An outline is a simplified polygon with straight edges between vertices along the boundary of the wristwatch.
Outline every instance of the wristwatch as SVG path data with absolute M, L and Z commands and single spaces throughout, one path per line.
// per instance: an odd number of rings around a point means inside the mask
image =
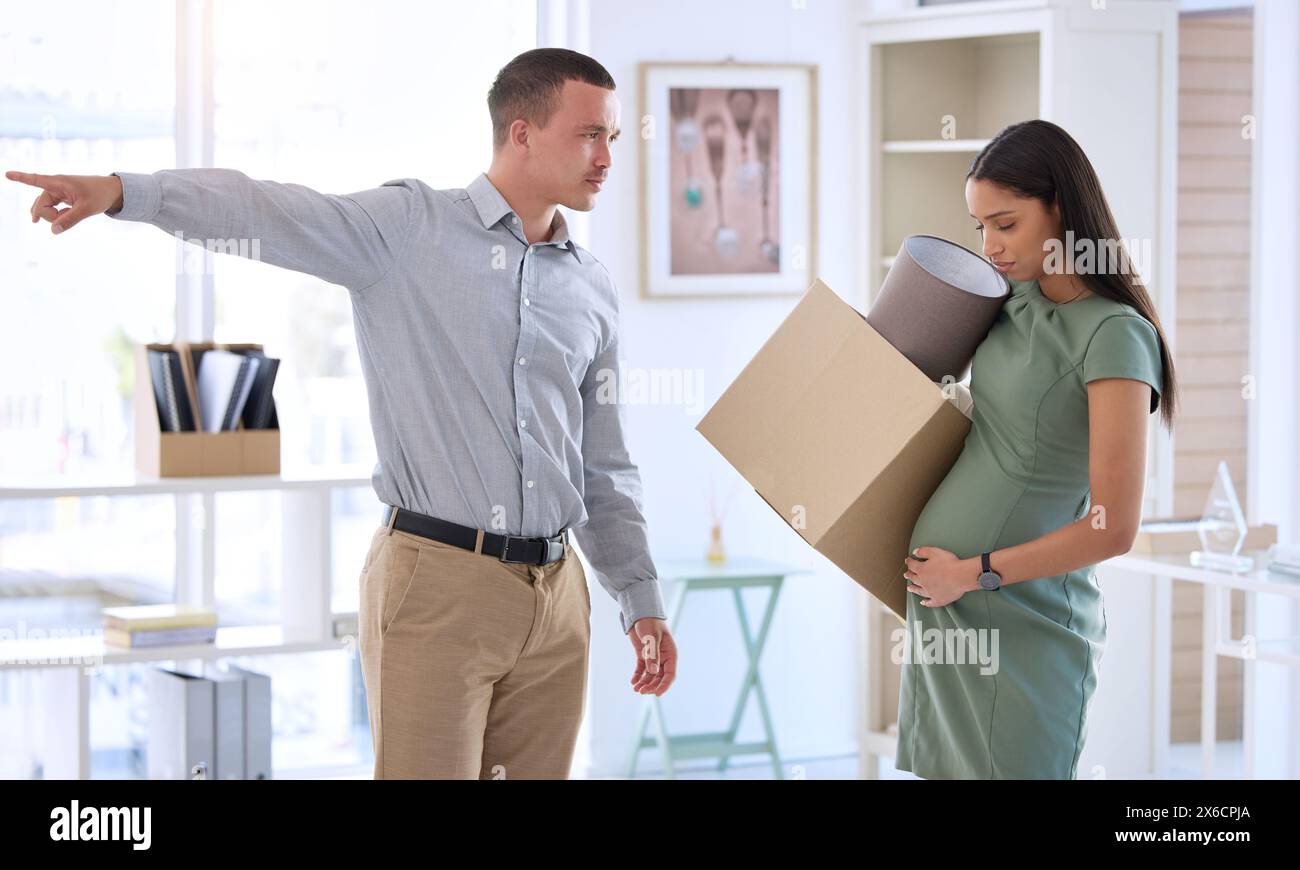
M 986 591 L 999 591 L 1002 582 L 1002 578 L 1000 574 L 992 569 L 990 563 L 990 552 L 983 552 L 981 556 L 982 573 L 978 577 L 979 586 Z

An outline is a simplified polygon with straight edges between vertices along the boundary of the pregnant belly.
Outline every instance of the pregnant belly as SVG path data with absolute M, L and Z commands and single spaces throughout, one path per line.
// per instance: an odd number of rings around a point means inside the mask
M 994 547 L 999 533 L 1021 494 L 1022 486 L 1007 478 L 992 461 L 984 458 L 968 444 L 923 509 L 914 527 L 908 551 L 920 546 L 934 546 L 949 550 L 964 559 Z
M 950 551 L 962 558 L 1031 540 L 1073 521 L 1081 513 L 1088 489 L 1034 478 L 1013 480 L 989 457 L 968 442 L 951 469 L 924 507 L 913 529 L 909 550 L 922 546 L 936 546 Z

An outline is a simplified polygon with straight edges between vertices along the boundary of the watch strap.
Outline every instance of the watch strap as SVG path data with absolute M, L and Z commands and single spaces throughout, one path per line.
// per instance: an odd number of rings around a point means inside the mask
M 981 554 L 981 563 L 982 569 L 980 586 L 984 588 L 982 580 L 984 574 L 991 573 L 998 577 L 998 586 L 992 587 L 992 591 L 1000 591 L 1001 585 L 1001 575 L 992 569 L 990 560 L 991 552 L 985 552 Z

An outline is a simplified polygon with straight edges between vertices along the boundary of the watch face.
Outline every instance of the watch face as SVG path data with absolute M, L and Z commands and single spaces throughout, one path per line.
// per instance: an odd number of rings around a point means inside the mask
M 998 588 L 1001 582 L 1000 576 L 995 572 L 990 571 L 981 573 L 978 579 L 979 584 L 983 589 L 990 590 Z

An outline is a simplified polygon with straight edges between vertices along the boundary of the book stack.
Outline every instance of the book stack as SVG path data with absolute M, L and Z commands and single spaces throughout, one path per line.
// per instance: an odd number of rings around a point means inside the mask
M 1300 577 L 1300 545 L 1291 545 L 1273 544 L 1269 550 L 1270 561 L 1267 568 L 1270 572 L 1280 573 Z
M 211 609 L 174 604 L 113 607 L 103 609 L 103 636 L 106 645 L 121 648 L 134 648 L 211 643 L 215 642 L 217 626 L 217 614 Z

